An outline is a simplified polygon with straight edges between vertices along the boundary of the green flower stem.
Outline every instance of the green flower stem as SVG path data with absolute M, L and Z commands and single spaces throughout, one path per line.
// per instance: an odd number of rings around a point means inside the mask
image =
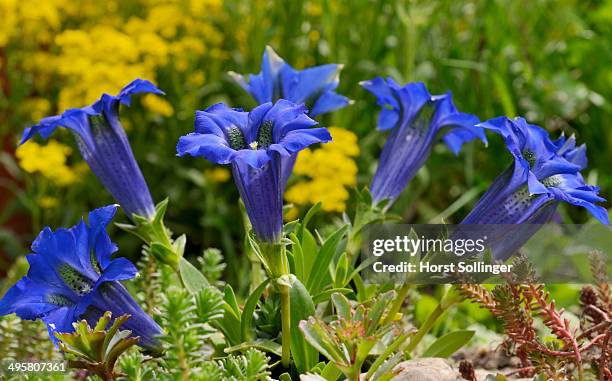
M 412 338 L 404 352 L 408 357 L 423 338 L 431 329 L 440 317 L 452 306 L 460 302 L 462 298 L 454 286 L 449 288 L 442 299 L 428 317 L 427 319 Z
M 284 368 L 288 369 L 290 365 L 291 355 L 291 327 L 290 304 L 290 292 L 291 286 L 290 273 L 286 250 L 286 246 L 282 243 L 259 243 L 259 248 L 263 258 L 267 266 L 265 266 L 269 273 L 269 277 L 275 281 L 276 288 L 280 295 L 281 299 L 281 323 L 282 331 L 281 335 L 282 351 L 281 362 Z
M 410 284 L 404 284 L 398 292 L 397 296 L 392 305 L 388 313 L 383 322 L 383 324 L 390 324 L 395 318 L 395 317 L 400 310 L 410 290 Z

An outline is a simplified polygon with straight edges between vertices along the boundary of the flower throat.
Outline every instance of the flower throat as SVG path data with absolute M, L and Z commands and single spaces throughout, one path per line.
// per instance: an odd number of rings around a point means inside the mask
M 247 149 L 249 147 L 253 149 L 267 149 L 273 142 L 272 137 L 273 123 L 270 121 L 266 121 L 260 127 L 255 141 L 247 145 L 247 143 L 243 133 L 238 127 L 234 126 L 230 127 L 227 132 L 228 140 L 231 148 L 235 150 Z

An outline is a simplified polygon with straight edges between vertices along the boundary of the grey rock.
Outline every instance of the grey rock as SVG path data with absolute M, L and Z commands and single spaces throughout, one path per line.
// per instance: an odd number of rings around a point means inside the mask
M 440 358 L 421 358 L 400 362 L 393 370 L 399 373 L 393 377 L 391 381 L 455 381 L 460 378 L 457 372 L 453 370 L 451 366 L 444 360 Z

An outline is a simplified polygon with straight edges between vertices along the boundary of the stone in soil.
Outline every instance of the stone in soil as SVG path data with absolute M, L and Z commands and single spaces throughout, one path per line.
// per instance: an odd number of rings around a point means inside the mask
M 440 358 L 420 358 L 401 362 L 393 369 L 399 373 L 390 380 L 392 381 L 454 381 L 462 379 L 457 372 L 444 360 Z

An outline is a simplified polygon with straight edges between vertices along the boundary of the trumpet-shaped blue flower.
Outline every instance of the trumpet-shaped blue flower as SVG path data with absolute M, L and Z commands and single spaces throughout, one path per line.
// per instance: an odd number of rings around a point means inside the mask
M 391 130 L 381 154 L 380 161 L 370 188 L 375 204 L 388 198 L 391 202 L 396 199 L 428 158 L 435 143 L 441 137 L 452 152 L 458 154 L 463 144 L 477 138 L 487 143 L 483 128 L 474 126 L 480 121 L 476 116 L 458 111 L 452 101 L 450 93 L 432 96 L 423 83 L 410 83 L 402 87 L 391 78 L 385 79 L 378 77 L 372 80 L 362 82 L 362 86 L 376 96 L 381 109 L 378 120 L 378 129 L 382 131 Z
M 282 99 L 274 103 L 265 103 L 248 112 L 230 108 L 223 104 L 217 104 L 203 111 L 196 111 L 195 132 L 180 138 L 177 147 L 178 155 L 202 156 L 212 162 L 222 164 L 231 164 L 235 182 L 245 206 L 254 231 L 259 240 L 274 243 L 280 240 L 282 232 L 282 203 L 285 184 L 283 177 L 286 172 L 286 162 L 282 159 L 290 157 L 311 144 L 330 141 L 331 137 L 326 128 L 310 128 L 318 123 L 307 116 L 307 108 Z
M 309 115 L 313 117 L 317 115 L 330 112 L 344 107 L 351 102 L 348 98 L 338 94 L 335 91 L 339 83 L 339 75 L 342 65 L 330 64 L 312 67 L 300 71 L 294 69 L 281 58 L 269 45 L 264 52 L 260 73 L 244 76 L 230 71 L 230 74 L 245 90 L 251 94 L 259 104 L 285 99 L 297 104 L 305 103 L 310 110 Z
M 133 278 L 137 273 L 136 267 L 126 258 L 111 258 L 117 248 L 104 229 L 112 221 L 118 206 L 107 206 L 93 211 L 89 214 L 88 225 L 82 220 L 76 225 L 68 229 L 58 229 L 54 231 L 46 227 L 32 244 L 32 253 L 26 257 L 30 266 L 28 274 L 13 286 L 0 301 L 0 315 L 15 313 L 23 319 L 31 320 L 40 319 L 46 323 L 53 341 L 57 342 L 52 332 L 74 332 L 72 323 L 84 318 L 94 322 L 106 311 L 111 311 L 113 316 L 132 315 L 125 325 L 134 335 L 140 337 L 139 345 L 153 352 L 159 352 L 160 344 L 156 338 L 161 332 L 160 328 L 139 306 L 119 281 Z
M 74 133 L 81 155 L 104 186 L 123 208 L 130 218 L 135 214 L 151 219 L 155 213 L 155 208 L 147 184 L 135 159 L 126 134 L 119 120 L 118 112 L 120 103 L 129 107 L 131 100 L 131 96 L 140 93 L 147 93 L 164 94 L 161 90 L 157 89 L 151 82 L 140 79 L 136 79 L 122 89 L 116 97 L 104 93 L 101 98 L 92 105 L 76 109 L 69 109 L 60 115 L 42 119 L 39 124 L 25 130 L 21 143 L 22 144 L 37 134 L 46 139 L 59 127 L 65 127 Z
M 513 164 L 497 178 L 461 224 L 534 224 L 533 229 L 525 229 L 514 237 L 494 238 L 503 235 L 503 229 L 496 227 L 490 236 L 494 257 L 500 259 L 506 259 L 525 243 L 538 229 L 537 224 L 547 223 L 553 215 L 560 201 L 585 208 L 599 221 L 604 224 L 609 224 L 607 209 L 596 204 L 606 200 L 599 196 L 599 187 L 586 185 L 580 172 L 587 164 L 585 145 L 577 146 L 574 136 L 567 139 L 563 136 L 556 141 L 551 140 L 547 131 L 537 126 L 529 124 L 522 118 L 511 119 L 504 117 L 499 117 L 480 124 L 480 126 L 501 135 L 514 159 Z
M 232 72 L 228 73 L 260 104 L 277 101 L 282 98 L 297 104 L 304 103 L 310 110 L 308 114 L 312 117 L 337 110 L 346 106 L 352 102 L 348 98 L 335 92 L 339 84 L 339 75 L 343 65 L 332 64 L 310 67 L 300 71 L 293 68 L 280 57 L 271 47 L 267 46 L 263 54 L 261 70 L 258 74 L 243 75 Z M 280 158 L 283 162 L 282 185 L 286 184 L 297 158 L 297 154 Z

